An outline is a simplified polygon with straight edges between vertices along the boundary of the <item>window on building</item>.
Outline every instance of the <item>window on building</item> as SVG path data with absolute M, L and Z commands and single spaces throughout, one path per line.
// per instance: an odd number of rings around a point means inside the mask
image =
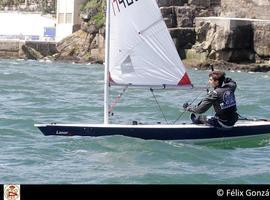
M 59 24 L 64 23 L 65 23 L 65 18 L 63 17 L 65 17 L 64 13 L 58 13 L 58 22 Z
M 66 23 L 72 23 L 72 13 L 66 13 Z

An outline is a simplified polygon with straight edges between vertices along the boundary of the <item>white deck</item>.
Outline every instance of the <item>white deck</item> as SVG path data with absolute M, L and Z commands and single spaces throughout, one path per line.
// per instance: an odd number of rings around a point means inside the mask
M 52 126 L 56 126 L 81 127 L 110 127 L 120 128 L 122 127 L 127 128 L 131 127 L 129 128 L 212 128 L 209 126 L 204 125 L 186 124 L 168 125 L 164 124 L 140 125 L 142 124 L 135 125 L 115 124 L 36 124 L 33 126 L 38 127 Z M 266 125 L 270 125 L 270 121 L 247 121 L 241 120 L 236 123 L 235 127 L 244 126 L 244 127 L 249 126 L 255 126 Z

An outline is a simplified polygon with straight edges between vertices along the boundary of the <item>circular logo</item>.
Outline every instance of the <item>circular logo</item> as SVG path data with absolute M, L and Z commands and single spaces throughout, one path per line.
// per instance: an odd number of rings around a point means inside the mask
M 218 189 L 217 192 L 217 196 L 221 197 L 222 196 L 224 195 L 224 191 L 222 189 Z
M 19 200 L 20 198 L 20 186 L 18 185 L 5 185 L 4 192 L 4 196 L 6 200 Z

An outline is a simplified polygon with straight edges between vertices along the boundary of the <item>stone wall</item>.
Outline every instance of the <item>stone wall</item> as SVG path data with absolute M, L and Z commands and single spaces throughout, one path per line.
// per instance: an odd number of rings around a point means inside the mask
M 43 57 L 50 56 L 51 56 L 57 53 L 58 52 L 56 48 L 56 44 L 55 42 L 51 42 L 35 41 L 26 41 L 25 44 L 27 46 L 34 49 L 39 52 L 40 52 Z
M 207 58 L 218 60 L 223 60 L 233 62 L 240 62 L 244 60 L 251 62 L 255 61 L 254 60 L 253 41 L 253 30 L 251 21 L 231 19 L 229 18 L 211 17 L 213 18 L 197 18 L 196 21 L 197 42 L 193 48 L 197 50 L 198 54 L 204 52 Z
M 163 7 L 176 6 L 182 6 L 187 3 L 188 3 L 188 0 L 156 0 L 159 6 L 159 7 Z
M 264 62 L 270 59 L 270 39 L 269 27 L 270 13 L 270 0 L 241 0 L 237 1 L 233 0 L 191 0 L 181 1 L 157 0 L 161 10 L 162 14 L 171 34 L 182 59 L 187 58 L 194 58 L 202 60 L 213 59 L 239 63 L 244 62 Z M 201 17 L 206 17 L 203 22 L 197 23 Z M 231 19 L 233 18 L 253 18 L 251 19 Z
M 2 40 L 4 41 L 0 41 L 0 57 L 3 58 L 17 58 L 22 57 L 23 53 L 22 54 L 21 48 L 24 43 L 19 41 L 12 41 Z
M 256 55 L 256 60 L 259 61 L 267 59 L 265 60 L 270 60 L 270 20 L 267 22 L 258 21 L 253 23 L 254 31 L 254 51 Z
M 1 41 L 0 42 L 0 57 L 3 58 L 18 58 L 41 59 L 45 57 L 52 56 L 57 52 L 56 48 L 56 44 L 52 42 L 42 42 L 30 41 L 10 40 L 3 40 Z
M 199 57 L 195 54 L 204 54 L 204 60 L 208 59 L 221 60 L 231 62 L 241 63 L 246 62 L 252 63 L 256 62 L 258 63 L 270 60 L 270 20 L 260 20 L 252 19 L 234 18 L 210 17 L 204 18 L 196 18 L 196 32 L 197 36 L 196 43 L 192 48 L 192 52 L 188 52 L 190 56 Z
M 221 2 L 221 11 L 220 16 L 232 17 L 243 18 L 262 19 L 269 20 L 270 18 L 270 11 L 269 13 L 270 7 L 270 0 L 224 0 L 222 1 Z
M 197 17 L 210 16 L 214 16 L 218 15 L 219 11 L 220 4 L 220 0 L 156 0 L 159 6 L 163 17 L 166 24 L 168 28 L 179 53 L 182 59 L 186 57 L 186 51 L 192 48 L 196 41 L 195 22 L 195 18 Z

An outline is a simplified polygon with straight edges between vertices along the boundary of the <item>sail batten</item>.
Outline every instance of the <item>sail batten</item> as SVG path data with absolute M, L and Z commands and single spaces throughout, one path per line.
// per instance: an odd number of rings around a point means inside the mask
M 163 21 L 163 18 L 161 18 L 151 24 L 143 30 L 139 31 L 139 34 L 142 34 L 150 28 L 155 25 L 158 24 L 158 23 Z
M 190 85 L 191 83 L 184 66 L 179 56 L 172 39 L 155 0 L 138 0 L 124 5 L 117 2 L 121 1 L 112 1 L 113 12 L 110 13 L 110 50 L 109 63 L 110 81 L 114 82 L 110 84 L 123 85 L 150 86 L 170 85 L 174 86 L 185 85 Z

